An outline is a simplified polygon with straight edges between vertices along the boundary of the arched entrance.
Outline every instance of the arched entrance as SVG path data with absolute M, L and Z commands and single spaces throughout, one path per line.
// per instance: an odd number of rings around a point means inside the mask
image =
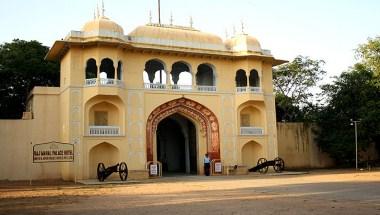
M 250 141 L 243 146 L 241 151 L 242 155 L 242 163 L 249 168 L 256 166 L 257 162 L 259 158 L 263 157 L 263 151 L 262 146 L 254 141 Z
M 186 98 L 180 98 L 165 103 L 161 105 L 152 111 L 148 118 L 147 123 L 146 131 L 147 153 L 147 161 L 153 161 L 154 147 L 154 137 L 157 137 L 156 133 L 159 123 L 166 118 L 172 115 L 177 113 L 195 122 L 199 125 L 199 133 L 196 134 L 197 136 L 202 135 L 206 140 L 206 152 L 210 155 L 211 159 L 220 159 L 220 153 L 219 130 L 219 124 L 217 118 L 213 112 L 202 104 Z
M 90 178 L 96 178 L 97 176 L 97 171 L 96 173 L 98 163 L 102 162 L 103 163 L 104 163 L 106 167 L 113 165 L 114 165 L 119 162 L 119 158 L 120 156 L 118 148 L 117 148 L 113 145 L 106 142 L 103 142 L 93 147 L 89 152 L 89 164 Z
M 159 124 L 156 132 L 157 154 L 157 160 L 161 162 L 163 166 L 163 174 L 172 173 L 176 173 L 197 174 L 197 156 L 196 133 L 196 129 L 194 124 L 190 120 L 185 117 L 181 115 L 176 113 L 163 119 Z

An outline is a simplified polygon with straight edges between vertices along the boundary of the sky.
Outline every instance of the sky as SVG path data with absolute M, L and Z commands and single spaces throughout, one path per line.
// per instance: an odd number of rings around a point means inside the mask
M 327 82 L 356 62 L 354 50 L 360 44 L 365 43 L 369 37 L 380 36 L 380 0 L 374 0 L 218 0 L 161 0 L 161 22 L 169 25 L 171 16 L 175 25 L 190 26 L 190 17 L 192 17 L 194 27 L 202 31 L 216 34 L 225 40 L 227 32 L 230 37 L 235 27 L 236 32 L 241 32 L 241 23 L 244 23 L 244 32 L 257 38 L 260 42 L 262 48 L 271 50 L 274 57 L 290 61 L 298 55 L 308 56 L 313 59 L 324 60 L 327 73 L 324 79 Z M 49 47 L 53 45 L 54 41 L 63 38 L 72 30 L 80 30 L 84 24 L 92 19 L 97 4 L 101 7 L 101 0 L 0 0 L 0 43 L 10 42 L 15 38 L 27 40 L 37 40 Z M 138 26 L 148 23 L 150 10 L 151 11 L 153 22 L 158 22 L 157 0 L 104 0 L 105 10 L 105 15 L 123 27 L 126 35 Z

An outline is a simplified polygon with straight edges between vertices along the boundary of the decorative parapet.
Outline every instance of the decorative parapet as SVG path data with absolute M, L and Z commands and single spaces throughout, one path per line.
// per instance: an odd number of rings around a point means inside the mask
M 120 136 L 120 127 L 118 126 L 89 126 L 89 131 L 88 135 L 91 136 Z

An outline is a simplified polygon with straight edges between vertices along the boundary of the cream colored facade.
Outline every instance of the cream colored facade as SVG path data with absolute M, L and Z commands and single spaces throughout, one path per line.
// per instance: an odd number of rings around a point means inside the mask
M 146 162 L 160 160 L 166 173 L 203 174 L 203 155 L 209 153 L 212 159 L 220 159 L 225 166 L 234 165 L 253 167 L 261 156 L 271 160 L 278 156 L 275 105 L 272 82 L 272 67 L 286 62 L 274 58 L 268 50 L 263 50 L 256 39 L 244 33 L 236 35 L 225 41 L 215 35 L 202 32 L 190 27 L 169 25 L 149 24 L 138 27 L 127 35 L 118 24 L 103 16 L 99 16 L 85 24 L 81 31 L 72 31 L 62 40 L 56 41 L 47 55 L 47 60 L 59 61 L 61 66 L 60 74 L 61 86 L 56 88 L 36 87 L 31 94 L 27 111 L 32 112 L 33 119 L 24 121 L 30 130 L 29 135 L 20 139 L 26 146 L 42 142 L 55 141 L 73 143 L 75 147 L 75 161 L 71 163 L 49 164 L 33 164 L 32 178 L 62 178 L 68 180 L 96 178 L 96 165 L 101 161 L 107 166 L 123 161 L 127 162 L 130 178 L 147 178 Z M 53 168 L 52 175 L 41 173 L 41 169 Z M 9 141 L 21 138 L 8 136 Z M 0 179 L 8 179 L 5 175 Z M 4 125 L 10 123 L 0 122 Z

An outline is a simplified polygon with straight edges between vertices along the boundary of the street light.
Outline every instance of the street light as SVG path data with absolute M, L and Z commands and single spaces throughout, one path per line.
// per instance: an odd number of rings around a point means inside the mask
M 354 125 L 355 129 L 355 143 L 356 151 L 355 149 L 356 155 L 356 170 L 358 170 L 358 151 L 357 136 L 357 124 L 360 123 L 360 120 L 356 120 L 350 119 L 351 122 L 350 125 Z

